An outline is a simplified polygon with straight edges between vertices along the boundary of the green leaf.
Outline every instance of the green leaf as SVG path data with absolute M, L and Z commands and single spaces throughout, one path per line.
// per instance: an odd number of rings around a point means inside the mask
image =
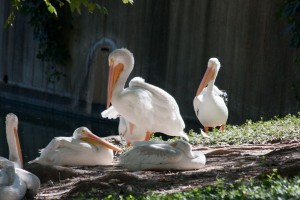
M 13 24 L 14 19 L 15 21 L 15 16 L 14 12 L 11 12 L 4 24 L 5 29 L 6 28 L 9 26 L 11 26 L 12 28 Z
M 100 14 L 104 15 L 108 15 L 108 11 L 107 8 L 98 4 L 96 4 L 96 6 L 97 10 L 101 13 Z
M 44 0 L 44 1 L 47 6 L 49 12 L 52 13 L 54 13 L 57 17 L 57 12 L 55 8 L 50 2 L 49 0 Z
M 69 2 L 70 6 L 71 12 L 74 12 L 76 10 L 78 14 L 81 14 L 81 8 L 80 10 L 81 0 L 73 0 Z
M 59 6 L 62 7 L 66 4 L 65 3 L 61 1 L 59 1 Z
M 123 0 L 121 1 L 125 4 L 129 4 L 127 3 L 133 4 L 135 2 L 132 0 Z

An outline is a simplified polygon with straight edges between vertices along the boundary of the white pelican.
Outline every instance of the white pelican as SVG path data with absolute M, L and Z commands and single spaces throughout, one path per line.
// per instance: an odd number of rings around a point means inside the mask
M 147 130 L 143 129 L 142 129 L 138 126 L 130 126 L 130 124 L 124 117 L 120 116 L 118 112 L 115 110 L 113 106 L 110 106 L 108 109 L 104 110 L 101 114 L 103 118 L 113 119 L 117 119 L 115 118 L 119 117 L 119 124 L 118 128 L 119 134 L 121 137 L 121 138 L 125 140 L 127 144 L 127 146 L 131 146 L 132 143 L 138 141 L 148 141 L 150 138 L 148 134 L 147 135 Z
M 144 82 L 143 78 L 136 77 L 131 80 L 129 87 L 124 89 L 125 83 L 134 66 L 134 58 L 132 54 L 129 50 L 123 48 L 113 51 L 109 56 L 109 76 L 108 85 L 107 108 L 110 107 L 110 102 L 122 117 L 129 121 L 131 127 L 136 125 L 143 129 L 147 130 L 147 134 L 149 135 L 153 132 L 161 132 L 168 135 L 182 137 L 188 140 L 188 135 L 184 132 L 185 124 L 180 114 L 178 106 L 174 98 L 169 94 L 160 88 Z
M 88 128 L 84 127 L 80 127 L 75 130 L 72 137 L 57 137 L 52 140 L 45 148 L 41 150 L 41 156 L 30 162 L 31 163 L 36 163 L 48 165 L 71 166 L 84 166 L 101 165 L 112 165 L 113 157 L 113 150 L 119 152 L 123 151 L 120 148 L 93 134 Z
M 24 198 L 29 199 L 33 199 L 37 193 L 40 186 L 40 181 L 38 177 L 31 173 L 25 170 L 21 169 L 23 165 L 22 156 L 17 132 L 18 120 L 17 116 L 11 113 L 6 116 L 6 132 L 9 150 L 9 160 L 5 159 L 7 158 L 0 157 L 0 199 L 11 200 L 19 200 Z
M 204 127 L 205 132 L 207 133 L 209 127 L 221 126 L 221 131 L 224 132 L 226 122 L 228 117 L 228 110 L 226 104 L 221 96 L 225 94 L 217 88 L 214 84 L 219 70 L 221 65 L 217 58 L 209 58 L 207 69 L 203 78 L 199 86 L 195 97 L 193 103 L 195 112 L 199 120 Z
M 206 158 L 204 154 L 200 152 L 192 152 L 192 148 L 190 144 L 183 140 L 178 140 L 172 143 L 156 141 L 141 142 L 137 142 L 133 143 L 133 148 L 126 152 L 120 155 L 119 165 L 131 171 L 150 170 L 190 170 L 202 168 L 206 162 Z

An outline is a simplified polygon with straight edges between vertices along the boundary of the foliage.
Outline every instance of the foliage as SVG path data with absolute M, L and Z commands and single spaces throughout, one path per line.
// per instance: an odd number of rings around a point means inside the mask
M 230 145 L 253 144 L 265 144 L 283 141 L 286 140 L 291 140 L 300 141 L 300 112 L 296 115 L 288 115 L 284 117 L 280 118 L 276 116 L 272 119 L 265 121 L 261 118 L 261 121 L 253 122 L 252 120 L 248 120 L 243 124 L 239 126 L 235 125 L 231 125 L 227 124 L 223 134 L 217 127 L 208 133 L 209 137 L 205 137 L 200 133 L 195 132 L 193 129 L 188 132 L 189 139 L 189 143 L 196 145 L 200 144 L 209 145 Z M 161 136 L 157 137 L 153 134 L 150 140 L 156 140 L 160 141 L 163 140 Z M 167 140 L 170 142 L 180 139 L 178 137 L 174 137 Z
M 246 179 L 242 178 L 237 181 L 233 183 L 228 182 L 223 179 L 219 179 L 212 185 L 202 187 L 198 187 L 191 190 L 178 192 L 169 194 L 148 193 L 142 196 L 137 196 L 132 194 L 127 196 L 114 193 L 109 195 L 104 198 L 106 200 L 112 200 L 116 199 L 125 200 L 170 200 L 203 199 L 239 199 L 243 200 L 254 199 L 300 199 L 300 176 L 297 176 L 292 179 L 283 178 L 278 175 L 275 169 L 272 174 L 268 174 L 263 178 L 258 180 L 252 179 L 254 178 Z M 97 190 L 93 190 L 95 191 L 89 193 L 83 194 L 79 194 L 79 196 L 73 199 L 97 199 Z
M 214 129 L 213 131 L 208 133 L 209 138 L 204 137 L 200 134 L 197 133 L 192 130 L 189 133 L 190 143 L 193 144 L 218 145 L 228 145 L 251 144 L 263 144 L 282 141 L 286 139 L 296 140 L 300 140 L 300 113 L 297 115 L 288 115 L 282 118 L 275 117 L 273 119 L 266 121 L 261 120 L 256 122 L 249 120 L 244 124 L 240 126 L 227 125 L 223 134 L 218 129 Z
M 279 10 L 279 15 L 286 20 L 287 24 L 287 32 L 291 34 L 291 36 L 290 47 L 295 48 L 299 48 L 300 46 L 300 23 L 299 18 L 300 4 L 300 0 L 283 0 Z
M 287 26 L 286 31 L 291 37 L 289 46 L 292 48 L 299 49 L 300 45 L 300 17 L 299 19 L 300 11 L 300 0 L 283 0 L 279 6 L 278 15 L 282 18 L 287 22 Z M 300 84 L 296 82 L 292 81 L 292 88 L 295 95 L 295 97 L 298 103 L 300 102 Z M 300 57 L 299 55 L 294 57 L 294 63 L 299 64 L 300 64 Z
M 49 63 L 49 67 L 47 71 L 49 81 L 54 83 L 55 80 L 59 80 L 63 76 L 67 76 L 58 68 L 64 66 L 69 58 L 69 51 L 67 45 L 68 34 L 72 27 L 72 13 L 76 13 L 81 14 L 81 8 L 84 7 L 91 13 L 97 10 L 100 14 L 107 15 L 109 11 L 103 6 L 90 0 L 11 0 L 11 5 L 12 9 L 6 21 L 5 26 L 12 26 L 15 19 L 15 13 L 20 12 L 29 18 L 29 24 L 33 27 L 34 35 L 34 39 L 39 40 L 39 51 L 36 57 L 43 61 Z M 121 0 L 125 4 L 133 4 L 133 0 Z
M 214 185 L 201 188 L 196 188 L 190 191 L 171 194 L 154 194 L 148 198 L 139 198 L 142 199 L 158 199 L 162 200 L 173 199 L 298 199 L 300 196 L 300 176 L 296 177 L 290 180 L 281 177 L 275 174 L 271 174 L 265 179 L 259 181 L 255 181 L 254 179 L 247 180 L 241 179 L 234 183 L 229 183 L 221 179 L 217 181 Z
M 68 32 L 72 27 L 71 21 L 70 14 L 64 7 L 59 7 L 55 12 L 59 11 L 60 15 L 59 18 L 54 15 L 50 12 L 46 12 L 49 10 L 49 6 L 40 0 L 28 0 L 22 2 L 20 11 L 25 15 L 29 17 L 29 24 L 33 27 L 34 39 L 39 41 L 38 51 L 37 58 L 49 64 L 47 72 L 49 81 L 54 82 L 55 80 L 59 80 L 61 76 L 65 76 L 65 74 L 59 70 L 59 66 L 64 65 L 69 58 L 69 54 L 67 46 L 67 40 L 64 36 L 63 32 Z

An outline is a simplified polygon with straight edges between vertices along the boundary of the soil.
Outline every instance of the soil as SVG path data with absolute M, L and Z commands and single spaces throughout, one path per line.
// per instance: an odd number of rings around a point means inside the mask
M 192 150 L 201 151 L 207 156 L 207 165 L 201 169 L 188 171 L 146 171 L 130 172 L 125 169 L 115 166 L 73 167 L 43 166 L 36 164 L 28 165 L 24 168 L 34 173 L 40 178 L 42 185 L 35 199 L 69 199 L 81 193 L 87 193 L 100 199 L 110 194 L 114 193 L 124 195 L 132 194 L 137 195 L 142 195 L 148 192 L 165 193 L 187 190 L 196 187 L 214 184 L 217 178 L 224 178 L 228 181 L 234 181 L 241 178 L 248 178 L 253 177 L 258 178 L 264 174 L 270 173 L 275 167 L 281 176 L 290 177 L 300 174 L 300 142 L 295 140 L 288 140 L 270 144 L 258 145 L 220 146 L 194 146 Z M 116 137 L 108 137 L 108 140 L 114 143 L 121 144 L 122 142 Z M 115 161 L 117 163 L 118 154 Z

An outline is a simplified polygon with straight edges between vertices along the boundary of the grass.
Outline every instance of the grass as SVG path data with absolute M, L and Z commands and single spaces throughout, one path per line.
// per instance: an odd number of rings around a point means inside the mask
M 266 175 L 264 179 L 258 180 L 251 179 L 247 180 L 241 179 L 233 183 L 228 183 L 222 179 L 218 179 L 214 185 L 207 186 L 203 187 L 199 187 L 188 191 L 178 192 L 170 194 L 156 194 L 158 193 L 147 194 L 143 196 L 139 196 L 129 195 L 125 196 L 116 194 L 111 194 L 102 199 L 107 200 L 113 200 L 117 199 L 122 200 L 177 200 L 200 199 L 237 199 L 241 200 L 260 199 L 300 199 L 300 176 L 297 176 L 291 179 L 281 178 L 277 173 L 275 169 L 272 174 Z M 82 194 L 74 199 L 83 199 L 96 200 L 99 198 L 95 197 L 90 198 Z
M 249 120 L 244 124 L 240 126 L 227 125 L 224 133 L 222 133 L 217 129 L 215 129 L 211 132 L 209 132 L 209 138 L 205 138 L 199 133 L 197 133 L 190 129 L 189 133 L 190 143 L 194 145 L 198 144 L 211 145 L 230 145 L 253 144 L 264 144 L 282 141 L 285 140 L 300 140 L 300 113 L 297 115 L 288 115 L 282 118 L 274 117 L 273 119 L 266 121 L 261 120 L 256 122 Z
M 291 179 L 287 179 L 279 176 L 275 170 L 272 174 L 267 175 L 260 179 L 247 179 L 249 180 L 240 179 L 234 183 L 230 183 L 220 179 L 213 185 L 195 188 L 191 190 L 168 194 L 148 193 L 142 196 L 138 196 L 132 195 L 124 196 L 116 194 L 111 194 L 104 198 L 107 200 L 115 199 L 130 200 L 148 200 L 199 199 L 300 199 L 300 177 L 299 175 Z M 235 126 L 227 125 L 225 132 L 223 133 L 216 129 L 209 133 L 210 137 L 206 138 L 192 130 L 189 133 L 190 143 L 194 145 L 200 144 L 209 145 L 229 145 L 252 144 L 263 144 L 289 140 L 300 141 L 300 112 L 296 115 L 288 115 L 282 118 L 274 117 L 273 119 L 266 121 L 261 120 L 257 122 L 249 120 L 244 124 L 240 126 Z M 98 199 L 97 192 L 92 192 L 87 194 L 81 194 L 73 199 Z M 151 138 L 157 140 L 161 140 L 161 138 Z M 177 137 L 169 140 L 171 141 L 177 139 Z

